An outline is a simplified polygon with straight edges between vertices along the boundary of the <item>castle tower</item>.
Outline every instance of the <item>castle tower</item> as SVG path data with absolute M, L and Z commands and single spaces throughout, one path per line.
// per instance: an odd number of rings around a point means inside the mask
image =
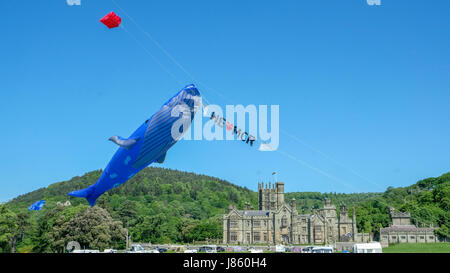
M 276 182 L 275 186 L 276 188 L 276 209 L 280 208 L 284 203 L 284 183 L 282 182 Z
M 276 210 L 284 204 L 284 183 L 278 182 L 273 185 L 269 182 L 269 184 L 264 185 L 264 183 L 258 183 L 258 210 Z

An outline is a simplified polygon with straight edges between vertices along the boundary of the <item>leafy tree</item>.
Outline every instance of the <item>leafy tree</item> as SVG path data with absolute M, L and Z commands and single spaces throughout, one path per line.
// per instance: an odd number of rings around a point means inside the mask
M 211 239 L 222 238 L 222 228 L 218 221 L 201 221 L 201 222 L 189 229 L 185 236 L 185 242 L 192 242 L 193 240 L 198 241 L 204 241 L 207 239 Z
M 114 221 L 106 210 L 97 206 L 85 208 L 72 217 L 67 218 L 63 215 L 59 215 L 54 224 L 51 231 L 48 235 L 52 249 L 58 252 L 63 251 L 68 242 L 73 241 L 79 242 L 81 246 L 87 248 L 104 250 L 105 248 L 122 247 L 126 238 L 126 232 L 120 221 Z
M 0 252 L 10 252 L 8 251 L 15 252 L 16 231 L 18 227 L 17 220 L 18 216 L 4 205 L 0 205 Z

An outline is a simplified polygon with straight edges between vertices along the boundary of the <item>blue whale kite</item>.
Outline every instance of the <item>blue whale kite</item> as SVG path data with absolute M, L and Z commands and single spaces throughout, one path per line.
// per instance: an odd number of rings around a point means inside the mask
M 200 100 L 200 93 L 194 85 L 188 85 L 179 92 L 163 105 L 151 118 L 146 121 L 127 139 L 118 136 L 114 136 L 108 139 L 120 146 L 106 167 L 98 181 L 87 188 L 69 193 L 70 196 L 86 198 L 90 205 L 94 206 L 98 197 L 105 192 L 120 185 L 131 178 L 148 165 L 154 162 L 163 163 L 167 152 L 179 139 L 182 135 L 188 129 L 195 114 L 199 107 L 195 100 Z

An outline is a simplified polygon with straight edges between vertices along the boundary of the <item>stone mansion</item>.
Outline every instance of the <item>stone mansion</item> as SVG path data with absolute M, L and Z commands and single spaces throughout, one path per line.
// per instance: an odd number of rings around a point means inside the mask
M 245 210 L 238 210 L 230 204 L 227 214 L 223 215 L 223 244 L 277 244 L 281 243 L 288 244 L 326 244 L 344 241 L 359 242 L 368 242 L 372 239 L 368 233 L 357 233 L 355 212 L 354 209 L 351 216 L 346 208 L 343 204 L 340 209 L 340 215 L 338 218 L 336 208 L 327 198 L 322 209 L 314 210 L 309 214 L 299 214 L 296 207 L 296 200 L 292 199 L 289 204 L 285 203 L 284 196 L 284 183 L 278 182 L 273 185 L 258 184 L 258 210 L 252 210 L 247 202 Z

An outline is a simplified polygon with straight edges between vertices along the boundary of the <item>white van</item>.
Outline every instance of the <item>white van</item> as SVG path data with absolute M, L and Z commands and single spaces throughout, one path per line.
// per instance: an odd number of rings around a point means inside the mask
M 275 252 L 279 253 L 282 252 L 286 252 L 286 248 L 285 246 L 280 244 L 281 245 L 276 245 L 275 250 Z
M 353 253 L 382 253 L 382 248 L 380 243 L 378 242 L 373 242 L 371 243 L 365 243 L 355 244 L 353 247 Z

